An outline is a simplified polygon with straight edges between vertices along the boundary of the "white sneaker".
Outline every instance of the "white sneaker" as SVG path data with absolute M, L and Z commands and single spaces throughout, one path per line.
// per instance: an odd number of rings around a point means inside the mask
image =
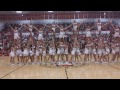
M 22 66 L 22 63 L 19 63 L 19 66 Z
M 90 63 L 88 61 L 85 63 Z
M 95 61 L 95 63 L 100 63 L 96 61 Z
M 55 62 L 52 62 L 52 64 L 55 64 Z
M 58 63 L 56 64 L 60 66 L 62 64 L 60 62 L 56 62 Z
M 36 63 L 32 62 L 32 66 L 33 65 Z
M 13 66 L 16 64 L 11 64 Z
M 65 64 L 61 61 L 60 64 L 61 65 Z
M 68 62 L 68 65 L 72 65 L 72 64 Z
M 108 62 L 104 62 L 102 63 L 106 63 Z
M 16 64 L 21 64 L 19 62 Z
M 40 64 L 40 62 L 36 62 L 36 64 Z
M 75 65 L 77 64 L 73 61 L 72 64 Z
M 66 62 L 64 63 L 67 65 L 70 63 Z

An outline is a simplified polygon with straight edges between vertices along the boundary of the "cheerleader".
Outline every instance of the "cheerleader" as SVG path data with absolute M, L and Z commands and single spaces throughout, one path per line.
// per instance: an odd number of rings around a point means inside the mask
M 40 45 L 39 47 L 39 51 L 40 61 L 39 61 L 42 65 L 42 60 L 43 62 L 42 57 L 43 53 L 42 55 L 43 51 L 43 45 Z
M 16 47 L 16 54 L 18 61 L 18 65 L 20 63 L 19 56 L 20 52 L 20 48 L 18 47 Z
M 75 33 L 78 34 L 77 28 L 78 29 L 79 28 L 81 24 L 76 22 L 75 19 L 72 24 L 74 32 L 75 35 Z
M 56 25 L 54 21 L 53 24 L 49 26 L 47 25 L 44 26 L 47 27 L 52 30 L 52 31 L 55 37 L 55 32 L 58 25 L 57 24 Z
M 62 41 L 60 44 L 61 49 L 60 47 L 60 53 L 61 61 L 61 65 L 64 61 L 65 63 L 64 56 L 64 51 L 65 53 L 64 47 L 65 47 Z
M 25 29 L 26 27 L 31 33 L 33 29 L 33 25 L 31 24 L 27 25 L 28 26 L 24 25 Z
M 97 24 L 97 29 L 99 32 L 100 34 L 101 29 L 108 25 L 108 24 L 112 22 L 110 21 L 111 22 L 104 24 L 103 26 L 100 20 L 98 20 L 96 26 Z
M 37 63 L 41 63 L 39 61 L 40 50 L 39 52 L 39 46 L 37 44 L 36 48 L 36 52 L 35 53 Z
M 23 62 L 23 51 L 21 47 L 19 50 L 20 64 L 20 66 Z
M 79 59 L 77 58 L 80 58 L 82 63 L 81 53 L 80 50 L 80 46 L 78 44 L 76 47 L 75 60 L 77 59 L 79 63 Z M 76 62 L 77 64 L 77 61 Z
M 92 47 L 93 43 L 90 42 L 92 42 L 92 38 L 86 38 L 86 43 L 88 46 L 88 51 L 89 55 L 88 56 L 88 60 L 89 62 L 92 58 Z
M 86 31 L 86 38 L 91 37 L 91 35 L 90 28 L 87 28 Z
M 42 55 L 43 53 L 43 58 L 46 66 L 47 64 L 46 53 L 46 49 L 47 48 L 43 47 L 43 51 Z
M 60 43 L 57 48 L 57 62 L 61 61 L 60 60 L 60 56 L 61 54 L 60 49 L 61 51 Z
M 59 40 L 59 41 L 63 40 L 64 43 L 65 32 L 71 25 L 68 26 L 64 28 L 62 25 L 58 26 L 58 25 L 56 26 L 60 29 Z
M 95 62 L 97 62 L 97 45 L 93 44 L 92 47 L 92 52 Z
M 103 59 L 103 62 L 106 63 L 107 61 L 106 55 L 106 51 L 104 43 L 103 42 L 102 49 L 102 55 L 100 59 L 100 60 Z
M 97 25 L 98 32 L 99 31 L 101 31 L 102 22 L 101 24 L 100 20 L 98 20 Z
M 52 62 L 53 60 L 53 46 L 54 45 L 50 44 L 49 49 L 49 53 L 48 62 L 49 60 L 50 58 Z
M 94 26 L 90 27 L 89 24 L 86 29 L 86 38 L 92 37 L 91 36 L 91 31 L 90 31 L 93 27 L 94 29 Z
M 52 61 L 54 65 L 55 63 L 55 57 L 56 51 L 55 44 L 53 44 L 53 49 L 52 47 L 53 55 L 53 61 Z
M 85 46 L 84 55 L 85 53 L 84 58 L 84 63 L 87 62 L 88 64 L 89 58 L 89 47 L 90 46 L 86 45 Z
M 31 46 L 29 52 L 29 57 L 31 61 L 31 64 L 34 64 L 34 50 Z
M 31 31 L 30 34 L 28 38 L 28 42 L 29 46 L 32 45 L 36 44 L 35 43 L 35 41 L 34 36 L 33 38 Z
M 118 61 L 120 49 L 119 44 L 120 43 L 116 41 L 115 45 L 116 47 L 115 48 L 115 52 L 117 61 Z
M 14 45 L 16 40 L 19 41 L 20 37 L 19 38 L 19 34 L 18 31 L 24 26 L 22 26 L 19 28 L 15 27 L 15 29 L 13 29 L 14 28 L 9 25 L 12 31 L 13 30 L 14 32 Z
M 75 59 L 74 61 L 76 50 L 76 45 L 74 43 L 72 48 L 71 55 L 71 62 L 70 60 L 71 64 L 75 64 Z
M 54 21 L 53 24 L 51 26 L 54 33 L 55 33 L 56 27 L 57 27 Z
M 120 37 L 120 33 L 119 26 L 117 24 L 114 28 L 113 24 L 111 24 L 115 32 L 114 34 L 114 38 L 117 39 Z
M 29 57 L 28 45 L 26 45 L 25 47 L 24 45 L 23 57 L 24 61 L 22 62 L 25 64 L 27 64 Z
M 66 44 L 64 48 L 64 52 L 66 59 L 66 63 L 67 65 L 69 61 L 68 58 L 68 45 Z
M 106 53 L 107 61 L 110 62 L 109 57 L 110 52 L 110 48 L 108 44 L 106 43 L 105 42 L 105 47 Z
M 89 56 L 88 61 L 90 62 L 92 58 L 92 45 L 94 44 L 90 43 L 92 44 L 88 44 L 88 50 Z
M 15 51 L 14 47 L 11 47 L 10 56 L 10 61 L 11 65 L 12 65 L 16 64 L 14 63 Z
M 45 26 L 42 28 L 37 29 L 34 25 L 33 27 L 39 32 L 38 39 L 39 40 L 43 40 L 43 33 L 45 32 L 43 32 L 45 28 Z
M 115 62 L 117 61 L 115 61 L 116 55 L 116 50 L 115 52 L 116 48 L 116 46 L 113 42 L 111 45 L 112 53 L 112 60 L 110 61 Z

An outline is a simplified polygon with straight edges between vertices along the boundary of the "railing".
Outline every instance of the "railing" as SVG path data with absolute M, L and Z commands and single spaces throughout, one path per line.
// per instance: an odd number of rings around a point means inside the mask
M 0 14 L 0 20 L 31 20 L 46 19 L 73 19 L 88 18 L 101 18 L 99 17 L 104 18 L 120 18 L 120 12 L 105 12 L 107 13 L 103 12 L 78 12 L 76 13 L 44 13 L 40 14 L 42 13 L 34 14 L 23 14 L 25 15 L 19 14 L 14 14 L 8 15 L 4 14 Z

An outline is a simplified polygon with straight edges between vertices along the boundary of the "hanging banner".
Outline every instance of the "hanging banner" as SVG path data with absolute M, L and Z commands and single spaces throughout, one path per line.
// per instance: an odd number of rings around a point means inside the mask
M 29 33 L 22 33 L 22 36 L 29 36 L 31 34 Z M 34 34 L 35 33 L 32 33 L 32 37 Z

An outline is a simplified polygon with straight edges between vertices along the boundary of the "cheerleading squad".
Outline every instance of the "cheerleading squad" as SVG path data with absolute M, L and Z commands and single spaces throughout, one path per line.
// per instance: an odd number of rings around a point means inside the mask
M 28 61 L 31 60 L 30 64 L 41 64 L 44 62 L 46 66 L 48 62 L 49 62 L 54 65 L 75 65 L 81 63 L 91 63 L 89 62 L 101 63 L 116 62 L 119 60 L 120 54 L 120 37 L 119 32 L 120 34 L 119 26 L 117 25 L 113 25 L 111 21 L 103 25 L 100 21 L 99 19 L 94 25 L 94 26 L 91 27 L 88 25 L 85 30 L 86 30 L 86 34 L 84 38 L 84 43 L 80 42 L 80 40 L 77 36 L 79 35 L 78 29 L 81 25 L 83 23 L 77 23 L 75 20 L 73 23 L 66 27 L 54 23 L 51 25 L 43 25 L 42 27 L 38 28 L 36 26 L 32 25 L 23 25 L 19 28 L 10 26 L 11 30 L 13 30 L 14 34 L 14 42 L 10 52 L 10 62 L 13 66 L 15 64 L 14 59 L 17 55 L 18 63 L 18 64 L 23 65 L 28 64 Z M 100 34 L 102 28 L 107 28 L 105 27 L 110 26 L 114 29 L 114 33 L 111 37 L 109 36 L 103 36 Z M 30 34 L 28 38 L 24 44 L 21 38 L 22 38 L 19 34 L 19 32 L 21 28 L 27 28 Z M 45 41 L 47 40 L 43 37 L 45 28 L 49 28 L 53 33 L 53 39 L 50 41 Z M 64 33 L 72 27 L 73 29 L 74 38 L 69 42 L 66 42 L 65 39 L 66 33 Z M 99 32 L 99 34 L 95 36 L 92 35 L 90 31 L 93 27 L 97 27 L 97 29 Z M 55 31 L 57 27 L 60 30 L 59 35 L 59 39 L 57 43 L 55 40 Z M 32 31 L 34 29 L 38 32 L 38 36 L 36 41 L 32 35 L 33 32 Z

